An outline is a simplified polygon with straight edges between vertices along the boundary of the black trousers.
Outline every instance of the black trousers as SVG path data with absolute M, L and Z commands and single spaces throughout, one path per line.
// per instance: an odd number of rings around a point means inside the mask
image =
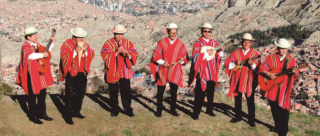
M 46 105 L 45 101 L 46 95 L 47 94 L 46 89 L 42 89 L 40 92 L 40 94 L 35 95 L 33 92 L 31 81 L 31 79 L 29 73 L 28 74 L 28 93 L 27 99 L 29 110 L 28 116 L 31 118 L 36 118 L 40 116 L 40 117 L 46 115 L 47 115 L 46 110 Z
M 246 97 L 248 96 L 245 94 L 247 102 L 248 110 L 248 115 L 249 115 L 248 119 L 252 121 L 255 117 L 255 106 L 254 101 L 255 91 L 254 91 L 257 86 L 257 83 L 253 83 L 252 86 L 253 91 L 252 92 L 250 97 Z M 237 118 L 241 118 L 242 116 L 242 93 L 241 93 L 238 91 L 238 95 L 236 96 L 235 97 L 235 110 L 236 116 Z M 237 86 L 237 91 L 238 89 L 238 88 Z
M 288 130 L 289 115 L 289 111 L 285 109 L 284 109 L 278 105 L 278 101 L 270 101 L 269 99 L 269 105 L 270 103 L 271 110 L 275 125 L 275 129 L 276 129 L 279 135 L 280 136 L 285 136 L 287 134 Z
M 169 82 L 171 95 L 171 101 L 170 106 L 171 104 L 170 109 L 172 111 L 174 111 L 176 108 L 177 95 L 178 85 L 177 85 L 173 83 Z M 161 114 L 163 107 L 163 96 L 166 86 L 159 86 L 158 84 L 157 95 L 157 112 L 160 112 Z
M 212 81 L 207 81 L 207 89 L 204 91 L 202 90 L 201 85 L 201 79 L 197 79 L 196 84 L 195 93 L 195 97 L 194 102 L 195 102 L 193 110 L 193 114 L 199 115 L 204 102 L 205 95 L 207 95 L 207 111 L 209 112 L 213 110 L 213 106 L 214 94 L 216 82 Z
M 127 112 L 131 112 L 133 111 L 132 107 L 131 109 L 132 97 L 130 89 L 130 81 L 129 79 L 121 78 L 118 82 L 113 84 L 109 83 L 109 87 L 110 93 L 109 91 L 110 96 L 112 112 L 117 113 L 119 112 L 119 103 L 118 99 L 119 87 L 120 89 L 121 99 L 123 107 L 126 113 Z
M 82 105 L 82 104 L 86 90 L 87 82 L 87 76 L 83 74 L 85 73 L 80 72 L 76 75 L 78 76 L 72 77 L 69 72 L 66 77 L 65 89 L 66 101 L 66 108 L 67 116 L 71 117 L 73 115 L 71 114 L 80 113 Z

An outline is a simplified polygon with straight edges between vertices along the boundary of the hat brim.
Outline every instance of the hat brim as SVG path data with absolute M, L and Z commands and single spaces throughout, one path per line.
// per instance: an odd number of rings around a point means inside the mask
M 76 37 L 83 38 L 87 36 L 88 34 L 86 31 L 83 35 L 79 35 L 74 32 L 75 29 L 73 27 L 70 31 L 72 35 Z
M 287 46 L 282 46 L 277 43 L 277 41 L 274 41 L 274 43 L 277 47 L 285 49 L 287 49 L 291 47 L 293 46 L 290 44 Z
M 113 30 L 113 33 L 119 34 L 123 34 L 127 32 L 127 30 L 123 31 L 117 31 Z
M 176 29 L 179 30 L 181 28 L 177 27 L 179 28 L 171 28 L 165 27 L 165 29 L 170 30 Z
M 118 34 L 122 34 L 127 33 L 127 29 L 126 28 L 122 31 L 116 31 L 115 28 L 113 28 L 110 30 L 114 33 Z
M 214 28 L 206 27 L 201 26 L 198 28 L 203 29 L 209 29 L 214 30 Z
M 35 29 L 33 32 L 25 33 L 24 36 L 26 36 L 34 34 L 39 32 L 39 29 Z
M 242 38 L 242 40 L 255 41 L 257 40 L 255 39 L 248 39 Z

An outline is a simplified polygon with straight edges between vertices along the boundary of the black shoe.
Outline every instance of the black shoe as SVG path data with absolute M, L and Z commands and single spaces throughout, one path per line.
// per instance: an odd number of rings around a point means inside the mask
M 236 117 L 238 118 L 234 118 L 229 122 L 233 123 L 236 123 L 242 120 L 242 118 Z
M 155 116 L 160 118 L 161 116 L 162 118 L 162 113 L 160 112 L 155 112 L 154 116 L 155 114 Z
M 119 113 L 120 112 L 112 112 L 111 115 L 111 117 L 117 117 Z
M 278 132 L 278 136 L 287 136 L 287 132 Z
M 206 115 L 207 114 L 211 116 L 216 116 L 216 114 L 212 111 L 206 111 Z
M 130 117 L 134 117 L 135 116 L 133 112 L 129 112 L 126 114 Z
M 192 117 L 192 119 L 197 120 L 199 119 L 199 115 L 194 114 L 190 117 Z
M 75 113 L 75 115 L 74 113 L 72 117 L 76 117 L 82 119 L 86 118 L 86 116 L 84 116 L 80 113 Z
M 43 122 L 38 119 L 40 118 L 35 117 L 33 118 L 28 119 L 36 124 L 43 124 Z
M 254 121 L 249 121 L 248 124 L 252 127 L 256 127 L 256 125 Z
M 171 115 L 175 116 L 179 116 L 180 115 L 176 110 L 172 110 L 171 113 Z
M 38 118 L 46 120 L 47 121 L 53 121 L 54 119 L 46 115 L 42 115 L 44 116 L 41 116 Z
M 72 125 L 74 125 L 74 123 L 71 117 L 69 118 L 68 118 L 65 120 L 67 124 Z

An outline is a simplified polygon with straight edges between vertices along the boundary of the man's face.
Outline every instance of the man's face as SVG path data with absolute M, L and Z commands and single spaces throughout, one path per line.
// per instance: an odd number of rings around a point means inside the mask
M 283 56 L 287 54 L 287 49 L 281 48 L 278 47 L 277 50 L 278 50 L 278 54 L 281 56 Z
M 169 33 L 169 37 L 172 41 L 173 40 L 177 37 L 178 31 L 177 29 L 171 29 Z
M 206 38 L 204 39 L 209 39 L 210 38 L 212 34 L 212 30 L 210 29 L 203 29 L 201 35 L 202 33 L 202 37 Z
M 114 38 L 117 42 L 121 42 L 121 41 L 123 38 L 124 34 L 114 33 Z
M 37 43 L 38 39 L 38 37 L 37 33 L 34 34 L 30 36 L 27 36 L 27 38 L 30 42 Z
M 77 37 L 73 37 L 73 40 L 77 43 L 85 41 L 84 40 L 84 38 Z
M 252 45 L 252 41 L 246 40 L 245 39 L 242 43 L 242 48 L 245 50 L 249 49 L 249 47 L 250 49 Z

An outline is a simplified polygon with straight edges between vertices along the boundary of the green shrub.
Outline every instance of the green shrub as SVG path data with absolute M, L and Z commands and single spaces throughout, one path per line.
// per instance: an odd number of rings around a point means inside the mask
M 307 130 L 306 133 L 312 136 L 320 136 L 320 131 L 316 130 Z
M 302 30 L 302 26 L 295 24 L 293 24 L 289 26 L 283 26 L 275 28 L 269 29 L 266 31 L 255 30 L 251 31 L 247 31 L 239 33 L 229 36 L 230 37 L 228 38 L 241 40 L 244 33 L 251 33 L 253 36 L 257 41 L 251 46 L 254 48 L 258 47 L 265 46 L 272 44 L 274 39 L 281 38 L 292 38 L 296 41 L 300 41 L 309 38 L 313 31 L 312 31 L 305 29 Z M 228 52 L 232 51 L 237 48 L 233 47 L 229 47 L 224 51 Z
M 2 86 L 0 86 L 0 95 L 12 95 L 13 91 L 11 87 L 12 86 L 7 85 L 9 84 L 2 83 Z
M 308 95 L 307 92 L 303 91 L 299 93 L 296 97 L 296 99 L 308 99 Z
M 129 130 L 123 130 L 122 133 L 126 136 L 133 136 L 132 132 Z

